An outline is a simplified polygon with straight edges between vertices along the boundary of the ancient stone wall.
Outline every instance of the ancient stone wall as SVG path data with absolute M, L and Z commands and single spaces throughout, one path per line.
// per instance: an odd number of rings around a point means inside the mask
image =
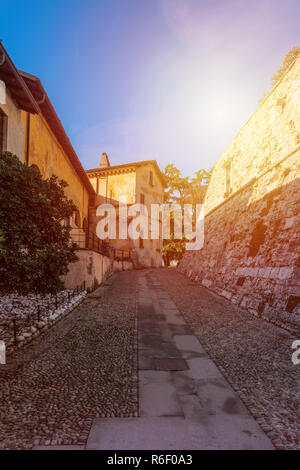
M 242 128 L 216 163 L 214 169 L 205 203 L 206 212 L 210 211 L 226 199 L 226 165 L 231 164 L 231 194 L 243 187 L 254 178 L 278 162 L 283 157 L 294 150 L 300 143 L 300 57 L 253 114 Z
M 297 134 L 300 130 L 300 95 L 296 85 L 300 78 L 300 60 L 297 61 L 281 82 L 239 134 L 217 163 L 206 199 L 205 240 L 203 250 L 187 252 L 179 266 L 179 270 L 190 278 L 256 315 L 284 326 L 294 329 L 300 326 L 300 150 Z M 228 159 L 232 155 L 233 166 L 232 171 L 238 175 L 240 167 L 240 179 L 236 176 L 237 186 L 233 186 L 232 193 L 224 200 L 224 154 Z M 280 119 L 282 123 L 273 120 L 271 110 L 279 96 L 279 88 L 285 97 L 285 106 L 290 106 L 288 113 L 283 109 Z M 235 154 L 236 148 L 243 149 L 244 158 Z M 260 140 L 253 139 L 255 128 Z M 267 150 L 263 159 L 263 149 L 269 149 L 271 145 L 272 151 Z M 274 141 L 278 142 L 276 152 L 273 146 Z M 290 124 L 293 120 L 295 125 L 292 132 Z M 283 145 L 279 151 L 279 141 Z M 249 152 L 245 158 L 247 148 Z

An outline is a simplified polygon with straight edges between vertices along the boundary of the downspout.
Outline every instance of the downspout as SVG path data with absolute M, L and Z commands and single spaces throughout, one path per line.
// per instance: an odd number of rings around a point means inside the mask
M 26 148 L 25 159 L 25 163 L 28 167 L 29 165 L 29 158 L 30 140 L 30 114 L 28 111 L 27 116 L 27 120 L 26 133 L 27 131 L 26 138 Z

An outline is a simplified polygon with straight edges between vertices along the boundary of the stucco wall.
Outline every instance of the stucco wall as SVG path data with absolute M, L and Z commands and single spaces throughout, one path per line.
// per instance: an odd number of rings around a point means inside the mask
M 78 250 L 76 253 L 79 259 L 78 261 L 69 265 L 69 271 L 67 275 L 62 278 L 65 284 L 65 287 L 74 289 L 78 286 L 80 287 L 84 285 L 86 289 L 93 289 L 98 284 L 100 284 L 112 274 L 112 272 L 132 269 L 132 263 L 128 262 L 121 262 L 114 261 L 110 258 L 99 253 L 89 250 Z
M 108 198 L 113 199 L 118 201 L 121 196 L 125 196 L 129 205 L 135 202 L 136 192 L 136 186 L 135 171 L 130 172 L 119 174 L 114 174 L 101 177 L 98 178 L 98 194 Z M 91 177 L 90 180 L 96 192 L 97 190 L 97 177 Z
M 163 200 L 164 188 L 152 164 L 148 164 L 137 168 L 136 175 L 136 199 L 139 204 L 141 201 L 141 195 L 144 195 L 145 204 L 148 210 L 149 222 L 149 228 L 150 226 L 151 204 L 162 204 Z M 144 247 L 140 249 L 139 241 L 134 242 L 139 264 L 143 266 L 156 267 L 162 266 L 162 253 L 163 241 L 161 237 L 159 240 L 144 240 L 143 243 Z M 150 171 L 152 171 L 153 177 L 153 185 L 150 184 Z
M 14 154 L 24 163 L 24 156 L 25 134 L 25 126 L 22 117 L 21 112 L 12 99 L 10 95 L 8 90 L 6 88 L 6 104 L 1 104 L 0 107 L 7 116 L 8 118 L 7 143 L 6 150 Z
M 30 140 L 29 165 L 36 164 L 40 170 L 42 174 L 45 178 L 49 177 L 53 174 L 66 181 L 69 185 L 65 190 L 66 195 L 74 201 L 80 213 L 80 224 L 81 226 L 84 218 L 88 219 L 88 205 L 89 197 L 88 192 L 53 133 L 42 114 L 38 115 L 31 115 L 30 122 Z
M 136 167 L 134 172 L 128 171 L 122 174 L 108 175 L 107 180 L 108 189 L 107 194 L 108 198 L 118 201 L 121 196 L 126 195 L 128 204 L 137 203 L 141 203 L 141 195 L 144 194 L 144 202 L 148 210 L 149 220 L 149 228 L 150 226 L 151 203 L 161 204 L 163 201 L 164 188 L 156 172 L 155 167 L 151 164 L 144 164 L 144 165 Z M 143 247 L 140 247 L 140 240 L 117 240 L 110 240 L 111 245 L 118 249 L 133 250 L 135 259 L 135 266 L 140 267 L 158 267 L 162 265 L 162 240 L 143 240 Z M 104 198 L 106 194 L 106 178 L 99 178 L 98 186 L 99 192 Z M 98 221 L 96 214 L 96 208 L 92 208 L 90 212 L 90 217 L 91 223 L 95 229 Z M 93 175 L 88 174 L 91 182 L 95 190 L 97 189 L 97 178 Z M 151 184 L 149 179 L 150 171 L 152 171 L 153 177 L 153 184 Z

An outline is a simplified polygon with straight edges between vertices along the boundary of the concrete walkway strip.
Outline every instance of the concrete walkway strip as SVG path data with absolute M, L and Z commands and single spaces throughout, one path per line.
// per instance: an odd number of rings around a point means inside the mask
M 139 278 L 138 305 L 138 317 L 139 333 L 138 338 L 139 372 L 139 418 L 101 418 L 94 420 L 86 446 L 38 446 L 34 449 L 86 450 L 272 450 L 274 446 L 258 425 L 245 406 L 206 352 L 182 316 L 174 303 L 163 289 L 154 271 L 140 271 Z
M 174 417 L 149 417 L 114 419 L 98 419 L 94 421 L 86 449 L 91 450 L 187 450 L 197 450 L 201 449 L 212 450 L 267 450 L 273 448 L 269 440 L 262 433 L 258 426 L 252 418 L 245 418 L 243 423 L 232 422 L 230 419 L 208 423 L 176 416 Z
M 174 303 L 161 287 L 153 271 L 143 271 L 140 276 L 138 303 L 139 338 L 139 418 L 109 419 L 96 419 L 93 424 L 86 449 L 121 450 L 145 450 L 152 449 L 163 450 L 232 449 L 248 450 L 273 449 L 272 443 L 264 433 L 203 348 L 186 323 Z

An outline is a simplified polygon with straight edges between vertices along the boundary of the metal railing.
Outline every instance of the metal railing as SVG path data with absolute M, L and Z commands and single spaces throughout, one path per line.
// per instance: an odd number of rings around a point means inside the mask
M 79 249 L 85 249 L 95 251 L 106 256 L 111 257 L 116 260 L 126 261 L 132 259 L 132 255 L 131 250 L 127 250 L 117 249 L 112 246 L 107 242 L 99 239 L 95 233 L 88 229 L 84 228 L 71 228 L 71 236 L 73 241 Z
M 72 300 L 85 290 L 85 282 L 75 289 L 62 291 L 57 294 L 37 295 L 31 301 L 29 307 L 24 305 L 21 300 L 16 299 L 11 301 L 5 312 L 1 307 L 0 322 L 0 339 L 6 343 L 7 347 L 11 347 L 18 343 L 24 335 L 24 339 L 34 335 L 40 329 L 47 325 L 57 311 L 62 308 L 72 308 Z M 22 313 L 20 313 L 20 307 L 22 307 Z M 2 300 L 0 296 L 0 302 Z
M 71 236 L 73 241 L 79 249 L 88 249 L 102 254 L 110 257 L 110 247 L 108 243 L 104 241 L 99 239 L 96 234 L 88 229 L 82 228 L 71 228 Z
M 125 250 L 113 249 L 113 256 L 115 260 L 119 260 L 123 261 L 130 260 L 132 259 L 131 255 L 131 251 L 129 250 Z

